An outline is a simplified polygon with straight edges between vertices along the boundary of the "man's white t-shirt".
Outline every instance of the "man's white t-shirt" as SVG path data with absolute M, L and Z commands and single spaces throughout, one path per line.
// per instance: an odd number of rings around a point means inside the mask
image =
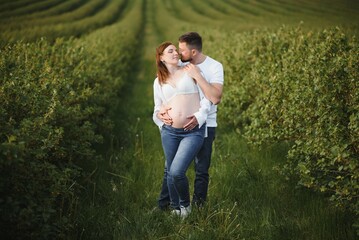
M 202 74 L 207 81 L 208 82 L 212 84 L 214 83 L 223 85 L 224 81 L 224 76 L 223 65 L 219 62 L 208 56 L 206 56 L 206 59 L 201 63 L 196 65 L 201 70 Z M 217 115 L 217 105 L 212 105 L 210 111 L 208 115 L 206 123 L 207 123 L 207 127 L 217 127 L 217 123 L 216 119 Z

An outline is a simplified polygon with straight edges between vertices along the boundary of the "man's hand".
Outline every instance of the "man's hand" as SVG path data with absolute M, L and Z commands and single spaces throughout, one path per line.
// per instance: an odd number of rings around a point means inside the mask
M 193 64 L 187 64 L 187 65 L 183 67 L 190 77 L 194 79 L 194 80 L 199 86 L 207 99 L 213 103 L 215 105 L 219 104 L 221 100 L 222 94 L 223 85 L 218 83 L 209 83 L 202 75 L 201 71 L 198 66 L 197 66 Z
M 195 116 L 193 115 L 189 116 L 186 118 L 191 120 L 183 127 L 185 131 L 188 131 L 194 129 L 198 124 L 198 122 Z
M 199 68 L 196 65 L 192 64 L 187 64 L 184 68 L 190 77 L 194 79 L 196 82 L 197 80 L 197 79 L 201 77 L 201 72 Z
M 172 125 L 173 122 L 171 117 L 168 115 L 168 111 L 172 109 L 170 108 L 172 107 L 162 106 L 160 110 L 157 114 L 157 116 L 163 123 L 164 121 L 164 124 L 168 125 Z

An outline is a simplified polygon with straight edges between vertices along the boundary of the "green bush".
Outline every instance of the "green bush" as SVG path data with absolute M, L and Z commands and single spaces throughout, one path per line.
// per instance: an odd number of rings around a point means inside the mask
M 121 22 L 99 30 L 79 39 L 58 39 L 53 43 L 43 39 L 30 43 L 20 43 L 8 44 L 0 49 L 0 179 L 1 193 L 0 197 L 1 229 L 2 236 L 19 239 L 27 238 L 36 239 L 65 239 L 75 232 L 79 217 L 78 206 L 80 191 L 84 188 L 82 179 L 89 174 L 84 168 L 88 165 L 93 165 L 100 157 L 95 147 L 102 142 L 104 137 L 110 134 L 114 124 L 110 119 L 111 106 L 119 98 L 134 57 L 138 43 L 136 37 L 140 28 L 140 18 L 134 18 L 138 21 L 132 21 L 133 27 L 131 31 L 125 30 L 129 22 Z M 132 11 L 129 20 L 139 11 Z
M 220 121 L 230 127 L 234 127 L 251 142 L 257 144 L 266 144 L 275 142 L 286 141 L 292 143 L 292 147 L 288 154 L 288 163 L 282 171 L 296 174 L 299 178 L 299 184 L 324 193 L 339 206 L 351 209 L 354 213 L 359 214 L 358 198 L 359 198 L 358 172 L 359 146 L 359 48 L 358 41 L 354 38 L 350 38 L 338 29 L 325 30 L 321 32 L 303 32 L 300 28 L 294 29 L 282 28 L 275 32 L 255 32 L 240 36 L 235 36 L 227 43 L 222 51 L 229 53 L 224 62 L 226 69 L 226 80 L 225 93 L 221 107 Z
M 63 40 L 59 39 L 53 45 L 44 40 L 29 44 L 19 43 L 7 46 L 1 50 L 0 122 L 1 186 L 1 220 L 7 233 L 24 235 L 28 234 L 35 238 L 48 238 L 70 229 L 72 225 L 77 198 L 76 193 L 79 187 L 77 180 L 83 171 L 79 167 L 89 161 L 93 161 L 98 157 L 94 149 L 94 144 L 101 143 L 104 135 L 113 127 L 106 109 L 119 94 L 129 64 L 124 64 L 130 56 L 132 45 L 126 45 L 127 50 L 110 53 L 108 49 L 100 49 L 101 43 L 97 41 Z M 125 45 L 118 45 L 122 50 Z M 96 47 L 98 51 L 91 51 Z
M 3 226 L 8 226 L 2 229 L 8 233 L 22 236 L 26 233 L 33 238 L 49 238 L 57 235 L 71 226 L 69 221 L 76 205 L 76 198 L 74 194 L 78 189 L 76 179 L 80 174 L 77 164 L 83 161 L 89 161 L 97 156 L 91 145 L 102 141 L 102 136 L 95 130 L 101 125 L 107 125 L 106 119 L 101 120 L 104 110 L 95 100 L 98 90 L 95 84 L 91 86 L 76 69 L 82 64 L 83 52 L 81 48 L 72 48 L 73 43 L 60 41 L 52 46 L 44 40 L 31 44 L 24 44 L 20 43 L 6 47 L 1 50 L 0 122 L 1 186 L 1 221 Z

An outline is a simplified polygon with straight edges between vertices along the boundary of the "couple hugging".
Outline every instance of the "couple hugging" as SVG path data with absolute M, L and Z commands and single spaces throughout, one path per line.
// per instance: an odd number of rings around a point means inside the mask
M 195 169 L 196 173 L 192 203 L 198 206 L 202 206 L 207 198 L 209 179 L 209 169 L 211 160 L 212 144 L 215 138 L 215 130 L 217 126 L 216 118 L 217 106 L 221 99 L 224 79 L 223 67 L 221 63 L 202 53 L 202 38 L 197 32 L 188 32 L 179 37 L 178 50 L 175 45 L 170 42 L 165 42 L 156 47 L 156 55 L 157 77 L 154 82 L 154 107 L 153 120 L 160 129 L 161 139 L 165 157 L 165 168 L 161 191 L 158 201 L 158 208 L 162 210 L 170 208 L 173 214 L 186 218 L 191 211 L 191 206 L 188 180 L 186 174 L 187 170 L 193 159 L 195 163 Z

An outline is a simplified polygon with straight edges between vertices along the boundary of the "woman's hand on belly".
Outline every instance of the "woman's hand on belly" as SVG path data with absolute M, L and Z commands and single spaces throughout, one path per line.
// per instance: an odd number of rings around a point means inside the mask
M 188 117 L 193 115 L 193 114 L 199 110 L 200 106 L 199 98 L 198 94 L 188 94 L 184 95 L 178 95 L 172 99 L 168 105 L 167 106 L 171 108 L 168 112 L 168 114 L 172 119 L 173 123 L 172 124 L 173 127 L 180 128 L 184 128 L 184 126 L 192 119 L 188 119 Z
M 172 126 L 176 128 L 183 128 L 189 121 L 189 119 L 187 118 L 189 115 L 193 115 L 193 113 L 187 114 L 185 114 L 181 111 L 176 111 L 176 109 L 173 109 L 173 106 L 172 109 L 168 111 L 168 115 L 171 117 L 172 121 Z

